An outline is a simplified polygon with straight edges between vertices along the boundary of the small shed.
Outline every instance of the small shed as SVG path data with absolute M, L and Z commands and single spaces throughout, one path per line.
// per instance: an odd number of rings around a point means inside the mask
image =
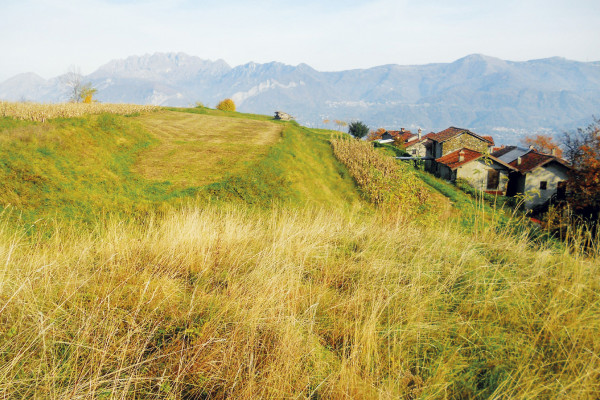
M 294 117 L 282 111 L 277 111 L 275 112 L 275 116 L 274 118 L 278 120 L 289 121 L 293 120 L 294 118 Z

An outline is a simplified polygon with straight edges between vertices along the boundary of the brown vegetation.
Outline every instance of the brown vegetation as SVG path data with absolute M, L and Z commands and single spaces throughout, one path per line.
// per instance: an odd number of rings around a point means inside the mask
M 94 102 L 88 103 L 73 103 L 45 104 L 25 102 L 10 102 L 0 101 L 0 117 L 10 117 L 22 120 L 27 120 L 41 122 L 55 118 L 67 118 L 80 117 L 85 115 L 94 114 L 111 113 L 116 114 L 129 115 L 138 113 L 154 111 L 158 109 L 156 106 L 128 104 L 118 104 L 98 103 Z

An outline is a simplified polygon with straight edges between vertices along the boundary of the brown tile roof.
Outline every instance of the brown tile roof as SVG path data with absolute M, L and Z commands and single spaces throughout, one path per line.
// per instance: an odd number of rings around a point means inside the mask
M 467 148 L 462 148 L 435 160 L 435 161 L 443 164 L 447 166 L 453 170 L 461 166 L 477 159 L 484 156 L 484 154 L 478 152 Z M 487 155 L 487 158 L 492 160 L 498 164 L 502 165 L 512 170 L 516 170 L 515 167 L 504 162 L 491 155 Z M 458 161 L 459 157 L 459 154 L 462 150 L 464 153 L 464 160 L 461 162 Z
M 557 157 L 540 153 L 536 151 L 532 151 L 520 157 L 521 163 L 519 164 L 517 159 L 508 164 L 520 171 L 520 172 L 525 173 L 529 172 L 536 168 L 544 165 L 553 161 L 563 165 L 568 168 L 570 168 L 569 164 L 565 161 Z
M 466 133 L 470 134 L 479 139 L 493 144 L 493 140 L 487 139 L 472 132 L 466 129 L 454 127 L 450 127 L 440 132 L 431 137 L 431 139 L 441 143 L 461 134 Z M 487 137 L 490 138 L 492 137 Z
M 410 139 L 418 135 L 416 135 L 409 132 L 404 132 L 403 134 L 399 135 L 398 134 L 397 140 L 399 140 L 403 143 L 407 142 Z
M 475 160 L 483 156 L 483 154 L 466 148 L 461 148 L 463 149 L 457 150 L 435 160 L 437 162 L 443 164 L 447 166 L 451 169 L 455 169 L 467 163 Z M 463 151 L 464 157 L 463 161 L 459 161 L 459 153 Z
M 394 139 L 400 141 L 404 143 L 405 142 L 416 135 L 412 133 L 408 130 L 404 130 L 400 131 L 394 130 L 396 131 L 386 131 L 386 133 L 390 134 Z

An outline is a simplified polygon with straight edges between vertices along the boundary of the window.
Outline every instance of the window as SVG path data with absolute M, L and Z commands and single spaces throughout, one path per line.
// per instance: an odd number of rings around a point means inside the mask
M 411 155 L 416 155 L 417 151 L 416 149 L 412 149 L 411 153 L 413 154 Z
M 540 181 L 540 190 L 547 190 L 547 181 Z
M 499 171 L 494 169 L 489 169 L 488 171 L 487 184 L 487 190 L 497 190 L 499 185 Z

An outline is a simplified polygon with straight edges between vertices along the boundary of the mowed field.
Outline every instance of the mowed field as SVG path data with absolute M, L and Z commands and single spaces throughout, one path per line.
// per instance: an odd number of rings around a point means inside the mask
M 213 115 L 185 113 L 173 111 L 162 111 L 158 113 L 146 114 L 136 118 L 160 143 L 140 153 L 137 161 L 133 167 L 133 171 L 148 179 L 158 181 L 169 181 L 178 187 L 200 186 L 219 181 L 228 175 L 240 173 L 251 163 L 265 156 L 271 147 L 280 137 L 283 126 L 272 122 Z

